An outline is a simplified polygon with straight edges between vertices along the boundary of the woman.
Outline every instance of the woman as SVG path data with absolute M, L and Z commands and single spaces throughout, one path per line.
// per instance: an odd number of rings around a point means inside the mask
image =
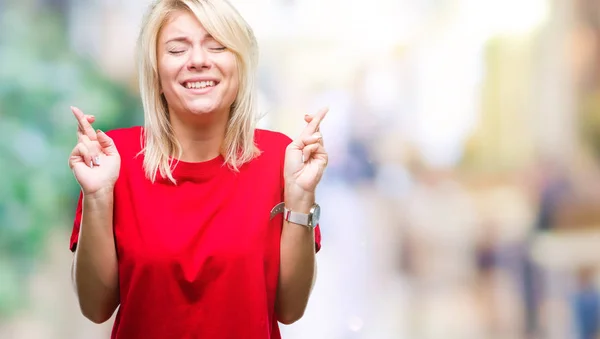
M 82 313 L 95 323 L 106 322 L 120 304 L 111 338 L 280 338 L 278 323 L 291 324 L 303 316 L 315 278 L 315 254 L 321 245 L 318 224 L 319 207 L 315 202 L 315 189 L 328 162 L 318 126 L 328 110 L 304 118 L 308 124 L 299 138 L 293 141 L 279 133 L 255 129 L 256 114 L 254 93 L 257 47 L 252 31 L 227 0 L 166 0 L 156 2 L 147 14 L 138 42 L 141 97 L 145 113 L 145 126 L 119 129 L 106 133 L 94 130 L 90 123 L 94 120 L 76 108 L 71 108 L 79 124 L 79 142 L 70 155 L 69 163 L 82 190 L 70 242 L 74 255 L 72 274 Z

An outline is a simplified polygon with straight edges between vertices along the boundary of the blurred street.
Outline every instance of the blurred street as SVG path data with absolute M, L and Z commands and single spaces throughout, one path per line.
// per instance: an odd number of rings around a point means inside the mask
M 327 0 L 231 0 L 255 30 L 261 49 L 259 78 L 260 108 L 265 114 L 259 125 L 295 137 L 303 128 L 303 115 L 327 104 L 331 109 L 321 128 L 331 160 L 316 198 L 322 207 L 322 249 L 318 255 L 318 279 L 304 318 L 291 326 L 280 325 L 283 339 L 600 339 L 600 41 L 600 0 L 530 0 L 526 1 L 466 0 L 374 0 L 370 2 Z M 141 17 L 149 1 L 0 0 L 0 277 L 0 339 L 109 339 L 113 320 L 98 326 L 82 317 L 70 280 L 71 254 L 68 247 L 78 187 L 66 162 L 75 141 L 76 122 L 68 109 L 71 104 L 96 117 L 95 127 L 105 130 L 142 124 L 143 115 L 138 96 L 134 49 Z

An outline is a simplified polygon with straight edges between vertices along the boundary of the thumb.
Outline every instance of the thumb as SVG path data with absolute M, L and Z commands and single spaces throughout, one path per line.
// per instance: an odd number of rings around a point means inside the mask
M 113 140 L 110 137 L 100 130 L 97 130 L 97 140 L 99 143 L 103 150 L 107 155 L 118 154 L 118 152 Z

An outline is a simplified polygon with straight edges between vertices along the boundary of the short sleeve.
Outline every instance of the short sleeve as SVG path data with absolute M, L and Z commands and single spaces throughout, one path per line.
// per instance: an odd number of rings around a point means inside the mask
M 321 247 L 321 236 L 320 225 L 317 225 L 315 228 L 314 232 L 315 242 L 315 250 L 317 254 L 320 251 Z
M 83 196 L 82 192 L 80 192 L 79 197 L 76 208 L 72 231 L 70 239 L 70 250 L 74 253 L 76 249 L 79 236 L 80 227 L 82 216 L 82 208 Z

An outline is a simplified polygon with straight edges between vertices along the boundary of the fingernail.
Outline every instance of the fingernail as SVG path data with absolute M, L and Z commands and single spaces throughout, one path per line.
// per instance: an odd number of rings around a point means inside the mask
M 96 132 L 99 133 L 104 133 L 99 129 L 97 129 Z
M 90 168 L 94 168 L 93 161 L 90 161 Z
M 303 153 L 301 159 L 302 159 L 302 163 L 305 163 L 305 157 Z
M 97 155 L 94 159 L 94 161 L 96 165 L 100 165 L 100 157 L 98 156 Z

